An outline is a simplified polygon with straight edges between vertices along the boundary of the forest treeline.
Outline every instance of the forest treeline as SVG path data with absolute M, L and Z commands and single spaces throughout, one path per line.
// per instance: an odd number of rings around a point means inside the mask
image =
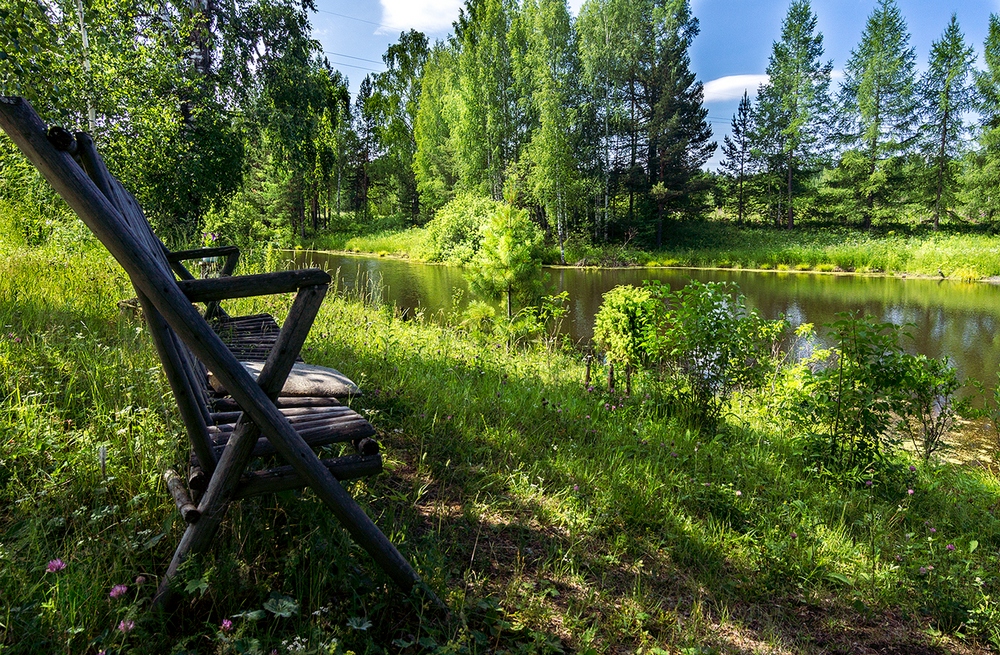
M 929 53 L 926 72 L 920 75 L 904 18 L 893 0 L 878 1 L 836 85 L 809 0 L 792 1 L 767 65 L 768 81 L 743 100 L 721 145 L 724 159 L 717 173 L 703 169 L 717 147 L 703 104 L 703 86 L 692 71 L 688 51 L 700 28 L 687 0 L 587 0 L 574 18 L 563 0 L 467 0 L 448 39 L 432 43 L 419 31 L 404 32 L 383 56 L 386 71 L 365 76 L 355 96 L 312 35 L 308 15 L 317 8 L 310 0 L 12 0 L 0 9 L 0 81 L 3 93 L 27 96 L 46 120 L 93 132 L 115 173 L 135 190 L 158 230 L 169 240 L 188 243 L 211 231 L 254 243 L 311 235 L 392 216 L 402 225 L 422 224 L 458 194 L 501 199 L 525 209 L 561 251 L 566 239 L 661 246 L 672 220 L 705 216 L 790 227 L 812 221 L 865 227 L 904 221 L 993 223 L 1000 207 L 1000 18 L 992 14 L 981 71 L 954 15 Z M 43 239 L 64 211 L 7 139 L 0 142 L 0 198 L 42 209 L 25 227 L 30 239 Z

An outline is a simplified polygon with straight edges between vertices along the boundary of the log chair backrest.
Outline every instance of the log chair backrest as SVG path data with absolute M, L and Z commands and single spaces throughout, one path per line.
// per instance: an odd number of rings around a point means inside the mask
M 167 258 L 167 250 L 153 232 L 136 199 L 109 173 L 95 150 L 92 139 L 85 133 L 76 133 L 75 148 L 79 162 L 68 152 L 57 149 L 48 138 L 45 126 L 25 99 L 0 96 L 0 125 L 124 268 L 136 291 L 162 364 L 180 410 L 192 447 L 209 476 L 217 459 L 207 428 L 211 420 L 204 390 L 204 365 L 209 366 L 228 389 L 236 389 L 233 395 L 241 407 L 267 400 L 255 382 L 226 347 L 178 286 Z M 281 416 L 268 400 L 271 405 L 255 422 L 269 414 L 274 421 Z

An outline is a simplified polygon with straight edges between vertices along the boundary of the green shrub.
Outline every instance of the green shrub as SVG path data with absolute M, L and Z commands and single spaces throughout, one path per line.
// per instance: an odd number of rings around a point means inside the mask
M 755 310 L 747 308 L 745 298 L 732 283 L 702 283 L 695 281 L 676 291 L 655 281 L 649 281 L 646 288 L 651 294 L 656 315 L 647 325 L 642 346 L 649 359 L 663 374 L 672 375 L 681 381 L 680 399 L 696 421 L 713 426 L 724 404 L 736 390 L 758 388 L 773 370 L 778 342 L 786 327 L 785 321 L 766 321 Z
M 490 217 L 503 207 L 503 203 L 468 193 L 458 195 L 439 210 L 427 225 L 427 237 L 423 259 L 452 264 L 466 264 L 471 262 L 478 252 L 483 236 L 483 227 Z
M 649 288 L 639 288 L 629 285 L 623 285 L 614 288 L 604 294 L 602 305 L 595 316 L 594 341 L 604 351 L 611 362 L 625 365 L 627 373 L 630 368 L 644 364 L 647 359 L 643 344 L 643 340 L 656 316 L 655 300 Z

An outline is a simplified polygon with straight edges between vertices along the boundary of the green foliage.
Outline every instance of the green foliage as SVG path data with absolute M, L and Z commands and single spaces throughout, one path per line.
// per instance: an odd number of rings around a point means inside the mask
M 471 193 L 461 193 L 439 210 L 426 226 L 427 236 L 422 254 L 424 259 L 452 264 L 467 264 L 472 262 L 479 250 L 484 234 L 484 227 L 492 216 L 496 215 L 503 207 L 502 203 Z
M 482 243 L 471 265 L 470 284 L 474 291 L 491 298 L 505 297 L 508 318 L 513 317 L 513 304 L 515 297 L 525 304 L 532 304 L 540 290 L 541 255 L 542 233 L 528 218 L 527 212 L 508 205 L 502 205 L 494 210 L 482 228 Z
M 924 355 L 906 355 L 907 371 L 903 386 L 901 429 L 910 437 L 917 452 L 921 453 L 925 462 L 929 462 L 932 455 L 946 447 L 945 439 L 954 428 L 956 417 L 955 394 L 961 385 L 954 367 L 945 359 L 928 358 Z
M 629 285 L 615 287 L 604 294 L 601 306 L 595 317 L 594 332 L 594 340 L 607 354 L 609 360 L 631 367 L 642 366 L 647 360 L 644 341 L 649 330 L 658 315 L 653 294 L 648 287 L 637 288 Z
M 736 390 L 752 390 L 761 386 L 774 369 L 774 355 L 777 343 L 785 329 L 784 321 L 769 321 L 762 319 L 757 311 L 746 306 L 746 299 L 732 283 L 701 283 L 695 280 L 674 292 L 668 287 L 652 280 L 647 285 L 658 310 L 654 320 L 649 322 L 642 342 L 649 359 L 662 372 L 684 381 L 679 393 L 696 419 L 711 425 L 717 420 L 724 405 Z
M 954 368 L 947 362 L 905 352 L 900 340 L 911 336 L 905 327 L 875 321 L 872 317 L 841 313 L 839 320 L 829 325 L 829 337 L 833 345 L 826 362 L 803 367 L 799 415 L 810 438 L 818 462 L 840 468 L 861 471 L 873 464 L 883 465 L 892 456 L 901 432 L 909 436 L 925 461 L 944 446 L 944 439 L 953 427 L 955 416 L 954 394 L 960 386 Z

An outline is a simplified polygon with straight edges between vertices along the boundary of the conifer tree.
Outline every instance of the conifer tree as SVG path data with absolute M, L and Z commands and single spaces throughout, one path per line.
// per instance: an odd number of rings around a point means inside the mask
M 651 114 L 648 127 L 649 139 L 649 177 L 655 181 L 650 193 L 656 204 L 656 248 L 662 247 L 664 218 L 667 213 L 692 213 L 701 209 L 699 192 L 708 186 L 700 172 L 701 166 L 710 158 L 716 147 L 707 118 L 708 110 L 703 105 L 703 85 L 690 69 L 689 47 L 699 32 L 698 20 L 691 14 L 688 0 L 669 0 L 661 6 L 654 6 L 652 13 L 652 61 L 645 78 L 646 97 Z
M 774 105 L 765 114 L 778 122 L 770 128 L 772 133 L 780 133 L 785 183 L 786 227 L 790 229 L 794 226 L 794 179 L 799 169 L 817 156 L 817 147 L 829 107 L 829 87 L 832 62 L 823 63 L 823 35 L 816 31 L 817 17 L 812 11 L 809 0 L 793 0 L 783 23 L 781 39 L 774 43 L 767 70 L 769 80 L 759 98 L 760 103 Z
M 725 136 L 722 151 L 725 158 L 720 165 L 720 172 L 734 180 L 736 185 L 737 224 L 742 226 L 745 216 L 746 203 L 745 198 L 745 182 L 752 169 L 751 134 L 752 126 L 751 103 L 746 90 L 731 121 L 731 134 Z
M 970 216 L 977 220 L 992 220 L 1000 208 L 1000 16 L 991 13 L 988 33 L 984 46 L 985 70 L 975 72 L 976 107 L 980 117 L 978 129 L 978 150 L 967 157 L 963 185 L 963 199 Z
M 894 0 L 882 0 L 869 17 L 859 45 L 853 50 L 845 68 L 845 78 L 840 91 L 841 136 L 847 147 L 860 153 L 866 164 L 862 174 L 853 181 L 863 204 L 863 224 L 866 229 L 871 227 L 873 218 L 882 205 L 904 186 L 904 181 L 894 174 L 898 158 L 908 150 L 913 139 L 916 119 L 915 82 L 915 51 L 909 44 L 909 34 L 904 20 Z
M 923 76 L 919 88 L 924 118 L 923 145 L 931 164 L 934 219 L 934 229 L 938 230 L 941 214 L 954 200 L 957 173 L 954 164 L 961 150 L 967 130 L 963 119 L 964 113 L 973 106 L 973 91 L 971 76 L 974 54 L 973 48 L 966 45 L 954 13 L 950 22 L 940 39 L 932 44 L 927 72 Z

